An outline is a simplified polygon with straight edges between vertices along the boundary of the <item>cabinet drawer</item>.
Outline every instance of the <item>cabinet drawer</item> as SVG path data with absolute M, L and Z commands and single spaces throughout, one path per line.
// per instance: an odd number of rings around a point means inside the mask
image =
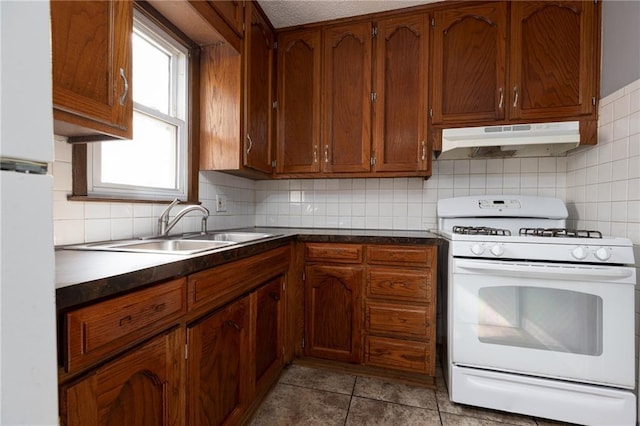
M 371 245 L 367 247 L 367 262 L 371 264 L 404 265 L 410 264 L 417 265 L 431 266 L 435 255 L 435 247 L 423 246 L 425 247 L 413 246 L 405 246 Z
M 340 263 L 361 263 L 363 259 L 363 245 L 323 243 L 307 243 L 305 246 L 305 260 L 310 261 L 327 260 Z
M 396 339 L 368 336 L 366 340 L 365 358 L 368 365 L 423 373 L 433 375 L 435 371 L 434 370 L 433 360 L 429 350 L 430 344 L 418 342 L 407 341 Z
M 373 333 L 393 334 L 395 336 L 401 336 L 428 340 L 431 335 L 431 325 L 428 318 L 429 310 L 427 306 L 414 306 L 368 302 L 366 308 L 366 317 L 368 332 Z
M 369 268 L 368 274 L 367 293 L 367 297 L 375 297 L 390 298 L 415 302 L 429 302 L 432 298 L 432 294 L 431 271 L 427 269 L 426 271 L 388 268 Z
M 67 362 L 66 367 L 69 372 L 73 372 L 94 362 L 104 356 L 114 352 L 119 348 L 138 339 L 148 336 L 180 317 L 186 312 L 186 278 L 181 278 L 74 311 L 65 315 Z

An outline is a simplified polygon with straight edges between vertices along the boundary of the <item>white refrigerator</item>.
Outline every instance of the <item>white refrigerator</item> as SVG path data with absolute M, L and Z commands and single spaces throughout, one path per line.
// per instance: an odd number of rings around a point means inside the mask
M 58 425 L 54 254 L 52 208 L 52 175 L 47 170 L 53 163 L 53 133 L 52 114 L 50 16 L 48 1 L 16 1 L 0 0 L 0 159 L 2 165 L 0 175 L 0 425 Z

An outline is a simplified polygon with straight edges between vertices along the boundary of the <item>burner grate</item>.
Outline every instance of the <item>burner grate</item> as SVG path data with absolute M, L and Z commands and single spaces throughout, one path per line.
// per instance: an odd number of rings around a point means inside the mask
M 452 230 L 453 234 L 478 235 L 488 235 L 507 236 L 511 236 L 511 231 L 506 229 L 493 228 L 489 227 L 482 227 L 460 226 L 454 226 Z
M 581 238 L 596 238 L 594 239 L 602 238 L 601 232 L 592 230 L 578 230 L 562 228 L 520 228 L 519 235 L 524 236 L 556 237 Z

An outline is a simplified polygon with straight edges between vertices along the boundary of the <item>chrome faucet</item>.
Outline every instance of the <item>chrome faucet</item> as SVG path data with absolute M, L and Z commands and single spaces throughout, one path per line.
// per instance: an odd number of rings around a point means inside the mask
M 167 236 L 169 232 L 183 216 L 192 211 L 199 211 L 203 213 L 201 228 L 201 233 L 204 234 L 207 232 L 207 220 L 209 216 L 209 210 L 200 205 L 189 205 L 184 208 L 169 222 L 169 214 L 171 209 L 181 201 L 176 198 L 172 202 L 161 214 L 158 219 L 158 236 L 162 237 Z

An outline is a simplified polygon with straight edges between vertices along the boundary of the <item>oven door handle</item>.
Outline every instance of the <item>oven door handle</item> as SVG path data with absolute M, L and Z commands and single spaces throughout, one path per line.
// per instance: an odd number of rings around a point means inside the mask
M 619 280 L 632 277 L 634 272 L 633 268 L 623 267 L 609 267 L 605 268 L 599 267 L 541 265 L 529 264 L 515 264 L 496 262 L 487 263 L 457 259 L 455 262 L 455 267 L 479 273 L 485 275 L 491 275 L 538 278 L 555 278 L 590 281 Z

